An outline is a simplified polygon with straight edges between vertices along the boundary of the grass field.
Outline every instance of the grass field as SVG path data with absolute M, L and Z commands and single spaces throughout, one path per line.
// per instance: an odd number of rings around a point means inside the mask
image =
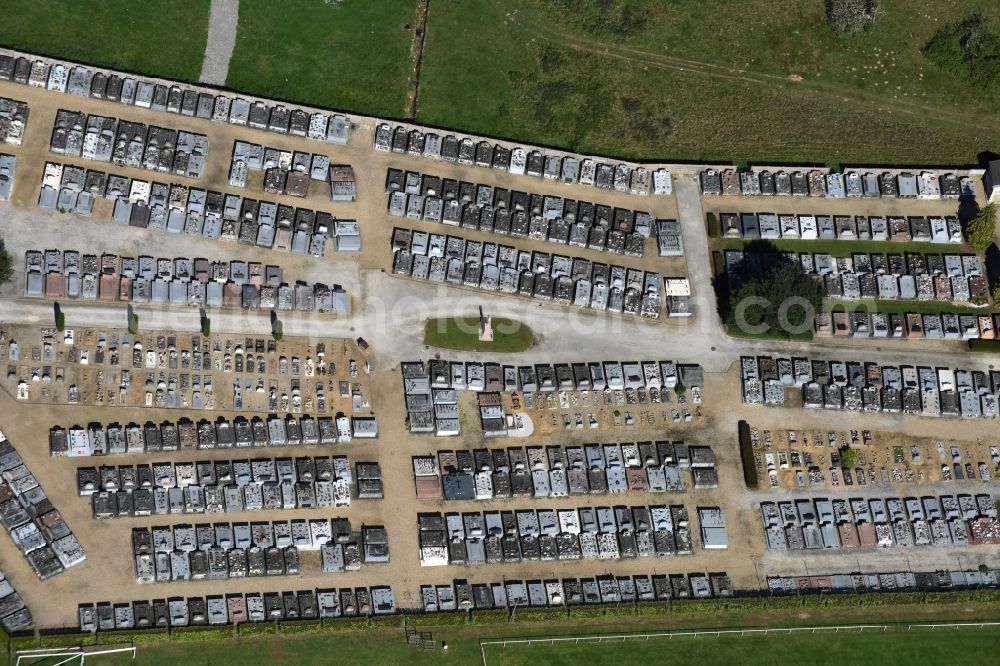
M 955 629 L 846 633 L 834 633 L 755 636 L 708 636 L 665 638 L 553 645 L 490 645 L 486 647 L 486 666 L 518 666 L 541 663 L 547 666 L 571 666 L 582 663 L 592 666 L 616 666 L 625 660 L 629 663 L 645 663 L 698 664 L 702 666 L 768 666 L 772 664 L 794 664 L 804 666 L 855 664 L 878 664 L 882 666 L 909 666 L 915 663 L 961 665 L 994 664 L 996 657 L 995 650 L 1000 638 L 1000 630 L 994 629 Z
M 533 333 L 527 325 L 505 318 L 493 318 L 492 323 L 494 338 L 492 342 L 483 342 L 479 340 L 479 318 L 452 318 L 430 319 L 425 324 L 424 344 L 433 347 L 454 350 L 505 353 L 520 352 L 530 348 L 534 341 Z
M 1000 117 L 994 112 L 1000 93 L 975 86 L 929 62 L 921 50 L 939 28 L 981 13 L 985 30 L 1000 34 L 1000 6 L 994 0 L 880 0 L 886 13 L 870 31 L 852 35 L 837 34 L 827 25 L 821 0 L 794 3 L 776 13 L 770 0 L 752 0 L 720 6 L 700 0 L 470 0 L 431 3 L 415 115 L 419 122 L 516 140 L 630 158 L 838 164 L 970 164 L 1000 143 Z M 240 3 L 239 31 L 226 85 L 234 89 L 336 109 L 396 118 L 404 115 L 418 0 L 302 0 L 292 3 L 245 0 Z M 0 30 L 0 43 L 41 53 L 182 79 L 197 78 L 206 36 L 208 0 L 145 3 L 54 0 L 45 3 L 9 0 Z
M 982 11 L 989 26 L 1000 25 L 1000 10 L 988 0 L 974 0 L 946 6 L 927 0 L 886 0 L 886 15 L 871 33 L 839 37 L 826 25 L 821 2 L 797 3 L 780 13 L 764 0 L 727 4 L 724 9 L 695 0 L 662 3 L 651 0 L 634 2 L 635 12 L 644 16 L 641 26 L 607 29 L 586 21 L 593 16 L 568 0 L 480 0 L 476 2 L 437 4 L 431 7 L 417 117 L 424 122 L 582 150 L 642 158 L 809 161 L 821 163 L 878 162 L 967 163 L 1000 140 L 1000 121 L 980 91 L 934 69 L 919 51 L 938 25 L 966 12 Z M 585 4 L 620 6 L 624 0 Z
M 143 2 L 128 0 L 5 0 L 3 4 L 4 15 L 0 23 L 0 44 L 30 52 L 168 78 L 193 81 L 199 78 L 206 42 L 210 0 L 150 0 Z
M 230 65 L 226 86 L 260 95 L 336 109 L 400 118 L 404 112 L 413 26 L 416 18 L 416 0 L 342 0 L 335 2 L 320 0 L 297 0 L 293 2 L 274 2 L 270 0 L 242 0 L 239 5 L 239 20 L 236 44 Z

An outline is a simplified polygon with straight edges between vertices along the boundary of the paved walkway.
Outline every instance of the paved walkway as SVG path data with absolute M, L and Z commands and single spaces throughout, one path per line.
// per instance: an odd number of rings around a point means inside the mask
M 237 31 L 239 0 L 212 0 L 211 5 L 205 54 L 199 81 L 206 84 L 223 86 L 227 78 L 230 60 L 234 49 Z
M 718 313 L 712 275 L 707 229 L 701 203 L 701 196 L 697 173 L 693 170 L 685 171 L 678 170 L 674 175 L 674 192 L 677 201 L 678 219 L 681 225 L 687 273 L 692 291 L 692 303 L 695 310 L 693 314 L 713 332 L 720 333 L 722 325 Z

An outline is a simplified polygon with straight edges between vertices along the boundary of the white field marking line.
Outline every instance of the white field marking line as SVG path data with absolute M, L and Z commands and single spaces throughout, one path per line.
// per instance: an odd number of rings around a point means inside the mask
M 765 636 L 771 633 L 788 634 L 803 632 L 816 633 L 837 633 L 842 630 L 861 633 L 865 630 L 886 631 L 890 629 L 903 630 L 937 629 L 944 628 L 981 628 L 1000 626 L 1000 622 L 969 622 L 967 623 L 922 623 L 903 625 L 832 625 L 797 627 L 700 630 L 648 633 L 616 634 L 604 634 L 577 636 L 560 636 L 480 641 L 483 666 L 488 666 L 485 650 L 487 646 L 496 646 L 545 644 L 552 645 L 559 643 L 601 642 L 615 640 L 623 642 L 630 639 L 638 639 L 686 637 L 735 635 L 760 634 Z
M 88 656 L 97 656 L 127 652 L 131 652 L 133 661 L 136 657 L 136 647 L 129 647 L 113 648 L 98 650 L 84 651 L 79 648 L 68 647 L 64 648 L 47 648 L 24 650 L 18 651 L 16 665 L 20 666 L 22 660 L 37 660 L 33 664 L 40 660 L 58 657 L 68 657 L 50 666 L 60 666 L 79 658 L 82 666 Z
M 81 665 L 83 662 L 83 657 L 82 653 L 78 654 L 71 655 L 67 657 L 61 661 L 55 663 L 51 666 L 61 666 L 75 660 L 79 657 Z

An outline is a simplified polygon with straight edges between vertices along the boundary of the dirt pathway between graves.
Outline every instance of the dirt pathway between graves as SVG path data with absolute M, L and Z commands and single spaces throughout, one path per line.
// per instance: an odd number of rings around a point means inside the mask
M 238 22 L 239 0 L 212 0 L 211 4 L 205 53 L 199 82 L 212 85 L 223 86 L 227 78 L 230 60 L 235 46 Z
M 419 92 L 420 74 L 426 36 L 426 30 L 430 4 L 430 0 L 421 0 L 418 7 L 417 16 L 417 23 L 414 29 L 411 47 L 412 67 L 407 87 L 407 103 L 405 113 L 405 119 L 414 120 Z
M 520 20 L 519 12 L 514 11 L 506 16 L 510 21 L 531 36 L 572 50 L 655 68 L 689 73 L 694 75 L 731 81 L 784 87 L 792 84 L 796 88 L 831 97 L 831 102 L 861 101 L 876 105 L 881 110 L 912 115 L 923 115 L 931 113 L 938 117 L 975 129 L 982 129 L 983 124 L 1000 127 L 1000 120 L 995 115 L 983 113 L 972 118 L 966 113 L 957 113 L 941 107 L 894 99 L 890 100 L 880 94 L 842 85 L 803 79 L 799 77 L 786 76 L 747 71 L 737 68 L 647 51 L 614 43 L 558 31 L 548 24 Z

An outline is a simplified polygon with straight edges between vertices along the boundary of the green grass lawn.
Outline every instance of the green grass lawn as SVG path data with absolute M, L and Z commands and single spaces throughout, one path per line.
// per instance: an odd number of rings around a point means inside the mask
M 768 330 L 762 333 L 753 333 L 742 331 L 738 326 L 727 323 L 724 327 L 728 336 L 735 337 L 762 340 L 774 340 L 791 341 L 808 342 L 813 339 L 813 332 L 809 330 L 802 333 L 790 334 Z
M 443 652 L 439 651 L 426 652 L 405 643 L 403 630 L 398 628 L 393 630 L 373 630 L 361 632 L 273 636 L 236 639 L 186 642 L 161 642 L 138 645 L 135 661 L 129 653 L 87 658 L 87 663 L 96 666 L 175 666 L 182 663 L 191 666 L 245 666 L 249 664 L 287 664 L 297 666 L 327 666 L 331 664 L 356 665 L 369 664 L 441 664 Z M 478 654 L 478 643 L 469 639 L 449 651 L 447 662 L 454 664 L 472 664 L 473 654 Z M 40 666 L 48 666 L 57 660 L 37 662 Z
M 667 638 L 644 640 L 593 642 L 578 644 L 546 645 L 486 646 L 486 666 L 517 666 L 542 663 L 551 666 L 572 666 L 583 662 L 593 666 L 616 666 L 625 660 L 629 663 L 697 664 L 707 666 L 793 664 L 807 666 L 852 664 L 890 666 L 909 666 L 914 663 L 963 665 L 994 664 L 996 657 L 995 650 L 1000 638 L 1000 629 L 973 629 L 867 632 L 750 636 L 711 636 Z
M 999 96 L 939 69 L 921 51 L 939 28 L 979 12 L 987 32 L 1000 33 L 1000 6 L 994 1 L 881 0 L 885 15 L 868 33 L 837 35 L 826 23 L 822 1 L 797 2 L 776 13 L 770 0 L 749 0 L 720 7 L 700 0 L 592 0 L 581 5 L 574 0 L 467 0 L 433 3 L 429 12 L 416 115 L 423 124 L 625 158 L 838 164 L 972 164 L 980 152 L 1000 145 L 1000 116 L 995 111 Z M 226 85 L 234 89 L 300 103 L 393 118 L 404 116 L 418 0 L 303 0 L 282 3 L 248 0 L 240 3 L 239 31 Z M 17 48 L 171 78 L 194 80 L 200 71 L 207 31 L 208 0 L 134 2 L 85 0 L 8 1 L 0 28 L 0 43 Z
M 506 353 L 526 351 L 534 343 L 534 335 L 527 325 L 505 318 L 492 318 L 494 337 L 493 342 L 483 342 L 479 340 L 479 317 L 469 317 L 467 318 L 452 318 L 430 319 L 425 323 L 424 342 L 428 346 L 453 350 Z
M 237 39 L 227 79 L 228 87 L 270 97 L 336 109 L 390 117 L 402 117 L 405 111 L 406 87 L 411 62 L 410 55 L 412 32 L 416 17 L 417 0 L 359 0 L 274 2 L 270 0 L 244 0 L 240 3 Z
M 728 3 L 724 11 L 700 0 L 638 1 L 632 6 L 644 19 L 636 29 L 602 31 L 579 18 L 588 14 L 568 0 L 478 0 L 434 4 L 430 11 L 417 120 L 516 139 L 626 157 L 836 163 L 972 163 L 983 147 L 1000 143 L 1000 120 L 981 91 L 935 69 L 919 51 L 937 27 L 965 12 L 982 11 L 990 27 L 1000 26 L 1000 11 L 990 0 L 970 0 L 960 9 L 927 0 L 885 0 L 886 16 L 869 34 L 838 36 L 826 25 L 822 2 L 796 3 L 779 13 L 765 0 Z M 610 0 L 596 4 L 618 6 L 625 0 Z
M 173 666 L 184 663 L 193 666 L 233 666 L 257 663 L 264 664 L 288 664 L 298 666 L 326 666 L 330 664 L 428 664 L 441 662 L 442 652 L 425 652 L 418 648 L 406 644 L 402 628 L 391 631 L 373 631 L 361 633 L 291 636 L 192 643 L 159 643 L 147 646 L 140 646 L 133 666 Z M 453 664 L 467 664 L 475 645 L 471 641 L 466 650 L 459 646 L 459 659 L 448 659 Z M 126 665 L 133 662 L 122 660 L 108 666 Z M 103 662 L 94 659 L 95 666 L 104 666 Z
M 0 22 L 0 44 L 20 50 L 143 74 L 190 81 L 197 80 L 201 70 L 207 35 L 210 0 L 149 0 L 145 3 L 128 0 L 4 0 L 3 18 Z

